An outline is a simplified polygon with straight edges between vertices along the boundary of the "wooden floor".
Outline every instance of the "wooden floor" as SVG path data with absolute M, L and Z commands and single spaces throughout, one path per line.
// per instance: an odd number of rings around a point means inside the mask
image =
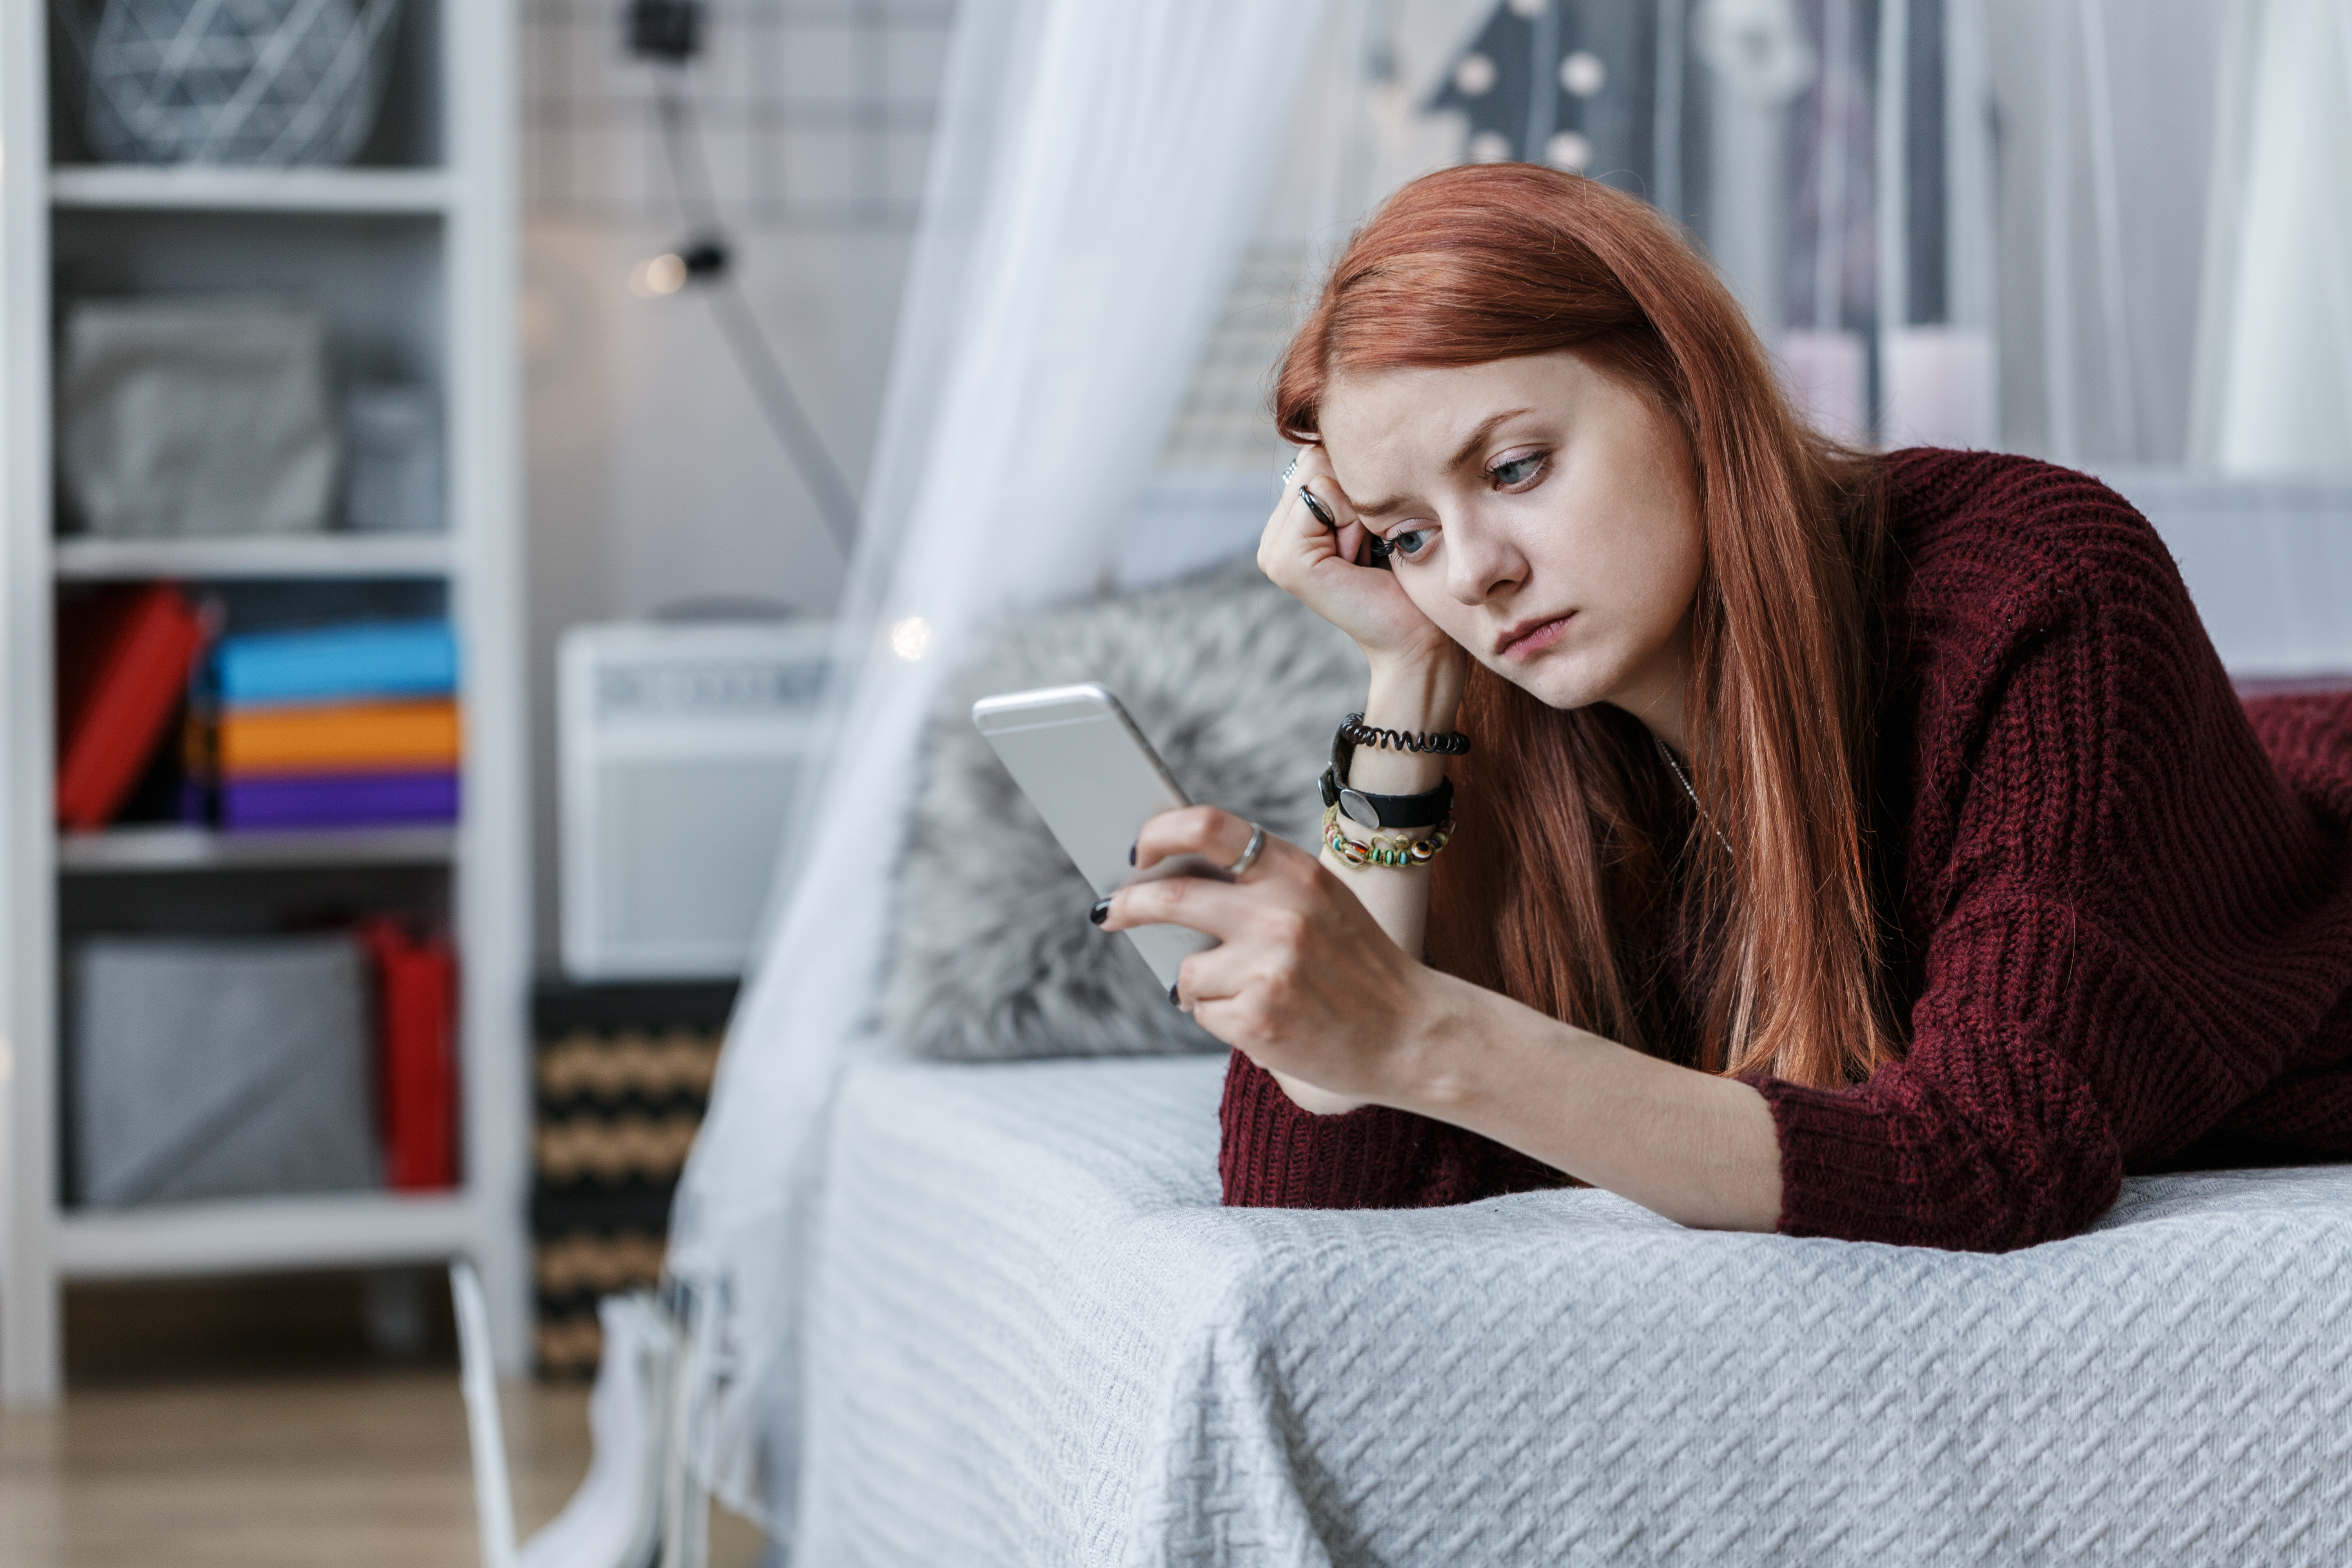
M 227 1380 L 92 1388 L 73 1393 L 58 1411 L 0 1413 L 0 1568 L 443 1568 L 478 1563 L 466 1425 L 454 1370 L 339 1371 L 289 1379 L 247 1375 Z M 516 1385 L 503 1400 L 519 1530 L 527 1535 L 559 1510 L 584 1472 L 590 1457 L 584 1386 Z M 757 1531 L 722 1513 L 713 1520 L 712 1568 L 751 1568 L 762 1552 Z

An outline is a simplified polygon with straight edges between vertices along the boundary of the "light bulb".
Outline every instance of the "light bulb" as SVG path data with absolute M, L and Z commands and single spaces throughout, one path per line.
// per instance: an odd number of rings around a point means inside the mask
M 1580 50 L 1567 55 L 1561 62 L 1559 71 L 1560 84 L 1571 94 L 1580 97 L 1590 97 L 1599 92 L 1606 83 L 1606 66 L 1599 56 L 1589 51 Z
M 685 259 L 673 252 L 659 255 L 641 262 L 631 270 L 628 281 L 631 291 L 639 299 L 650 300 L 675 294 L 688 280 L 688 271 Z
M 1561 131 L 1550 138 L 1547 145 L 1547 160 L 1552 166 L 1571 173 L 1582 173 L 1590 163 L 1594 151 L 1588 138 L 1573 131 Z
M 919 616 L 908 616 L 893 623 L 889 629 L 888 639 L 893 653 L 901 659 L 910 662 L 919 660 L 929 649 L 932 640 L 932 631 L 927 620 Z
M 1470 161 L 1480 163 L 1498 163 L 1509 160 L 1512 150 L 1509 139 L 1498 131 L 1485 131 L 1475 135 L 1468 141 L 1467 151 Z

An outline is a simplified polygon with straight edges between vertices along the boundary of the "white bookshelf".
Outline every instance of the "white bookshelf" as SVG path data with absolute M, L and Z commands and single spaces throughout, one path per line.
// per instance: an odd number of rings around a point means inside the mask
M 85 163 L 68 125 L 53 147 L 47 5 L 0 5 L 0 853 L 6 873 L 0 936 L 0 1399 L 18 1404 L 54 1400 L 60 1387 L 59 1289 L 69 1281 L 394 1266 L 472 1258 L 489 1292 L 499 1364 L 512 1373 L 527 1364 L 529 1290 L 524 1234 L 529 1123 L 525 1037 L 530 945 L 518 366 L 515 361 L 517 67 L 513 0 L 407 0 L 382 132 L 352 168 L 286 170 L 100 166 Z M 427 888 L 459 942 L 463 1186 L 445 1194 L 349 1193 L 88 1211 L 62 1205 L 58 1166 L 63 1009 L 56 991 L 68 942 L 127 908 L 150 922 L 214 897 L 265 898 L 283 885 Z M 60 587 L 146 580 L 362 591 L 373 581 L 442 597 L 463 647 L 464 816 L 455 826 L 226 835 L 166 825 L 63 836 L 53 826 L 52 626 Z M 51 388 L 52 278 L 89 292 L 239 289 L 301 291 L 326 312 L 339 374 L 392 372 L 435 386 L 442 407 L 447 485 L 446 533 L 162 540 L 57 538 Z
M 55 208 L 215 212 L 261 212 L 439 215 L 452 210 L 453 182 L 439 169 L 255 169 L 195 166 L 87 165 L 54 169 L 49 175 L 50 205 Z
M 436 826 L 400 826 L 334 830 L 298 830 L 227 834 L 171 825 L 125 826 L 99 832 L 62 834 L 58 840 L 58 869 L 66 874 L 142 873 L 170 870 L 390 865 L 430 865 L 455 861 L 458 838 L 453 830 Z
M 327 534 L 173 539 L 59 538 L 52 542 L 53 571 L 58 580 L 93 582 L 162 579 L 363 579 L 448 574 L 457 560 L 454 538 L 445 533 Z
M 54 1238 L 58 1265 L 68 1278 L 128 1279 L 372 1266 L 439 1260 L 471 1253 L 478 1239 L 478 1220 L 465 1198 L 435 1194 L 352 1193 L 159 1205 L 116 1211 L 78 1211 L 61 1216 Z

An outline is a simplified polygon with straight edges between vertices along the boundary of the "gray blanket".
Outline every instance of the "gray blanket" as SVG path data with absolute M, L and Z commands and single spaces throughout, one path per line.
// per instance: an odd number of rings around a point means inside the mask
M 1224 1211 L 1215 1205 L 1217 1060 L 1188 1059 L 857 1068 L 838 1107 L 805 1352 L 810 1401 L 797 1562 L 831 1564 L 1443 1564 L 2340 1563 L 2352 1560 L 2352 1168 L 2137 1179 L 2094 1234 L 2003 1257 L 1685 1231 L 1601 1192 L 1548 1192 L 1417 1214 Z

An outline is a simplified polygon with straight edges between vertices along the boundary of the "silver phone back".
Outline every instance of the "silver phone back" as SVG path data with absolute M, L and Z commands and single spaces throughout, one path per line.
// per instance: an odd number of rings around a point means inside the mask
M 1098 899 L 1136 879 L 1127 857 L 1144 822 L 1160 812 L 1192 804 L 1112 693 L 1096 682 L 986 697 L 973 705 L 973 721 Z M 1163 985 L 1172 985 L 1184 956 L 1215 944 L 1213 939 L 1175 925 L 1154 925 L 1125 931 Z

